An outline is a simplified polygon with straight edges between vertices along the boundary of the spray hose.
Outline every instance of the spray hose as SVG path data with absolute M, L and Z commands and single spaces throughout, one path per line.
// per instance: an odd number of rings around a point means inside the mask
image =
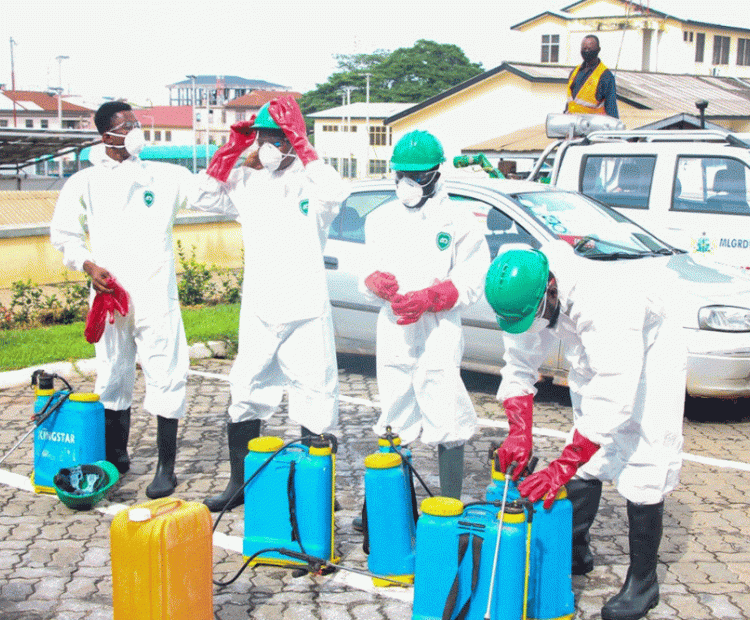
M 402 462 L 406 464 L 411 473 L 415 476 L 429 496 L 434 498 L 434 493 L 429 489 L 422 478 L 413 466 L 409 459 L 405 458 L 399 446 L 395 445 L 393 438 L 397 436 L 391 432 L 391 427 L 389 426 L 386 430 L 384 437 L 389 443 L 391 448 L 402 457 Z
M 454 157 L 453 164 L 455 168 L 461 168 L 474 165 L 478 165 L 492 178 L 504 179 L 505 177 L 502 172 L 501 172 L 492 165 L 483 153 L 480 153 L 476 155 L 464 155 Z
M 214 533 L 220 521 L 227 511 L 227 507 L 231 506 L 233 502 L 258 475 L 268 465 L 281 453 L 291 445 L 303 444 L 310 436 L 302 436 L 284 444 L 269 456 L 232 496 L 227 502 L 217 518 L 212 529 Z M 287 494 L 289 499 L 290 519 L 292 530 L 292 539 L 297 541 L 304 556 L 311 558 L 318 562 L 329 562 L 306 554 L 299 533 L 296 511 L 296 500 L 294 488 L 294 461 L 290 466 L 290 473 L 287 485 Z M 241 575 L 252 560 L 262 553 L 275 552 L 292 557 L 297 557 L 289 554 L 298 553 L 290 550 L 279 548 L 261 549 L 249 557 L 237 573 L 230 580 L 225 582 L 213 580 L 214 585 L 222 587 L 231 584 Z M 332 452 L 336 452 L 338 446 L 336 437 L 331 434 L 325 433 L 321 435 L 330 443 Z
M 59 379 L 68 387 L 67 391 L 53 392 L 41 410 L 32 416 L 35 424 L 21 438 L 0 460 L 0 464 L 17 449 L 26 438 L 40 425 L 55 412 L 60 409 L 74 390 L 68 381 L 58 374 L 48 374 L 41 370 L 37 370 L 32 374 L 31 385 L 33 387 L 37 385 L 38 378 L 42 377 L 52 385 L 52 381 L 55 377 Z M 50 405 L 54 402 L 54 406 Z
M 406 584 L 402 581 L 379 575 L 363 570 L 353 568 L 334 563 L 329 560 L 308 554 L 279 547 L 273 547 L 262 549 L 249 556 L 238 572 L 229 581 L 221 582 L 214 580 L 213 583 L 218 586 L 223 587 L 231 584 L 236 581 L 249 564 L 257 557 L 262 554 L 273 552 L 295 559 L 303 561 L 308 565 L 307 569 L 303 569 L 295 567 L 295 571 L 300 571 L 293 576 L 301 576 L 305 574 L 325 575 L 336 570 L 341 570 L 352 573 L 389 582 L 404 587 Z

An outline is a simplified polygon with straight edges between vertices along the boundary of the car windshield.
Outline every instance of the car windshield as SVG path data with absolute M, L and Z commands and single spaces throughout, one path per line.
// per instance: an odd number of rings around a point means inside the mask
M 588 258 L 600 260 L 610 260 L 636 258 L 658 255 L 668 255 L 679 251 L 659 240 L 622 215 L 580 194 L 562 191 L 540 191 L 519 193 L 512 196 L 527 212 L 557 237 L 571 244 L 577 253 Z

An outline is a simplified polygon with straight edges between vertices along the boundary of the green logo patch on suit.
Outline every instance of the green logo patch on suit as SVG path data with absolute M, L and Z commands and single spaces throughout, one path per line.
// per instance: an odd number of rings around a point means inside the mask
M 437 246 L 441 251 L 444 250 L 450 246 L 452 239 L 451 235 L 445 232 L 441 232 L 437 234 L 436 242 Z
M 309 207 L 309 200 L 307 199 L 303 199 L 299 204 L 299 208 L 301 212 L 305 215 L 309 214 L 308 213 Z
M 148 190 L 144 192 L 143 198 L 144 202 L 148 208 L 149 207 L 153 204 L 155 198 L 153 192 L 149 190 Z

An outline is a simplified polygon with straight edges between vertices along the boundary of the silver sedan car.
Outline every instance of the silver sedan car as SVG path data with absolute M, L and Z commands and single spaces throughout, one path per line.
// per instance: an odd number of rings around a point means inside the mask
M 738 270 L 711 262 L 698 262 L 688 254 L 663 242 L 624 216 L 603 205 L 580 194 L 535 183 L 477 177 L 445 180 L 447 189 L 457 209 L 470 209 L 485 228 L 492 259 L 505 245 L 521 243 L 536 248 L 547 242 L 560 239 L 569 243 L 570 251 L 598 261 L 626 261 L 646 282 L 658 277 L 672 299 L 688 336 L 689 355 L 686 392 L 693 396 L 732 398 L 750 396 L 750 279 Z M 338 351 L 344 353 L 374 354 L 377 308 L 357 290 L 364 250 L 366 217 L 376 208 L 395 199 L 395 183 L 391 179 L 357 183 L 331 227 L 325 253 L 325 257 Z M 462 315 L 465 337 L 464 368 L 497 374 L 502 366 L 503 344 L 493 311 L 483 298 Z M 561 342 L 544 364 L 541 374 L 565 385 L 568 366 Z

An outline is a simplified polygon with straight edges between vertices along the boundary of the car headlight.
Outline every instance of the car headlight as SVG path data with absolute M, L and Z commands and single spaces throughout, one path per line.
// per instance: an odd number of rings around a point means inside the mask
M 746 332 L 750 331 L 750 309 L 746 308 L 720 305 L 702 307 L 699 311 L 698 317 L 700 329 L 717 331 L 734 332 Z

